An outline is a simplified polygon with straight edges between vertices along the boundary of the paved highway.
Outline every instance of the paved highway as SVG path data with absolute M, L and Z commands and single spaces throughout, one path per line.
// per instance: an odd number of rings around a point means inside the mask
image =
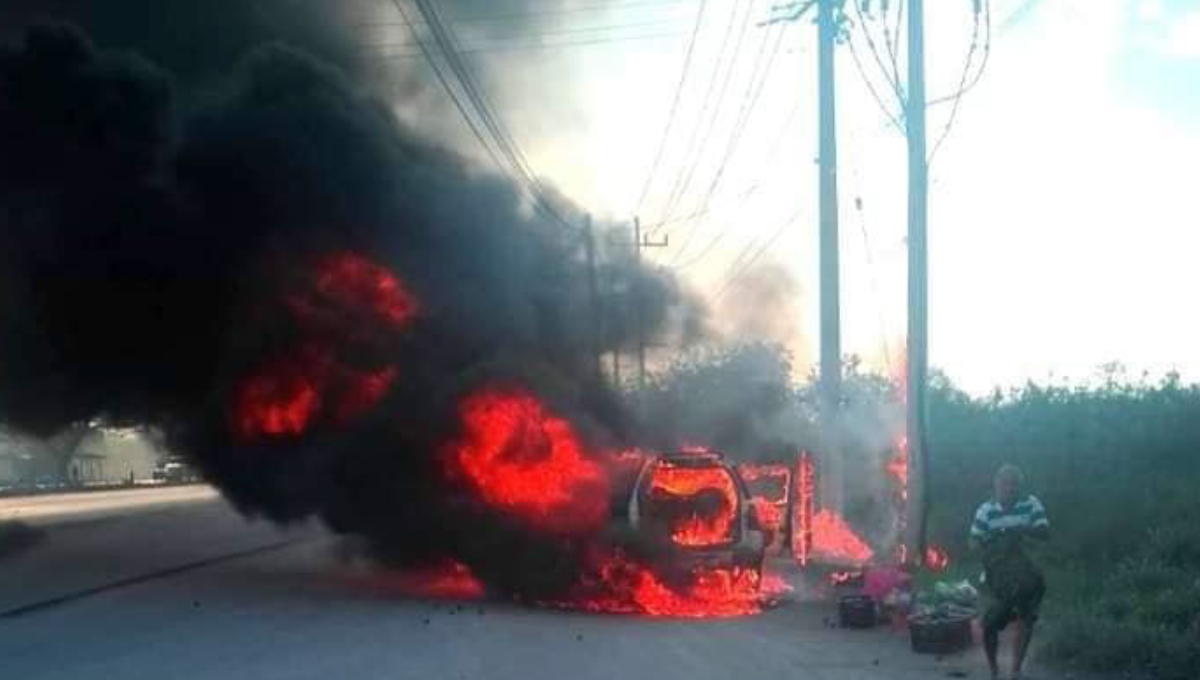
M 212 678 L 303 679 L 357 678 L 474 679 L 608 678 L 670 680 L 801 678 L 821 680 L 952 677 L 986 678 L 977 649 L 965 657 L 941 660 L 910 654 L 904 635 L 889 630 L 849 631 L 829 628 L 830 604 L 790 602 L 759 616 L 725 620 L 667 620 L 536 610 L 493 602 L 458 605 L 411 600 L 367 586 L 373 576 L 339 559 L 338 540 L 313 525 L 284 530 L 242 518 L 218 498 L 196 499 L 191 493 L 210 493 L 198 487 L 159 504 L 130 499 L 137 511 L 65 514 L 69 524 L 48 524 L 46 538 L 36 546 L 0 562 L 0 678 Z M 60 507 L 83 507 L 84 499 L 59 498 Z
M 219 494 L 211 487 L 204 485 L 185 485 L 114 490 L 23 496 L 0 498 L 0 521 L 20 520 L 33 525 L 60 523 L 75 520 L 88 520 L 131 513 L 184 503 L 213 501 L 219 498 Z

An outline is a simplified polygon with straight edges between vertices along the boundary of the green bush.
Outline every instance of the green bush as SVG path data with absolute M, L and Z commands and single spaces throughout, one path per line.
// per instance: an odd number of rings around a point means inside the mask
M 1025 469 L 1029 489 L 1045 503 L 1052 525 L 1052 542 L 1036 549 L 1036 558 L 1047 568 L 1048 587 L 1040 654 L 1051 663 L 1090 670 L 1147 673 L 1160 678 L 1200 678 L 1200 503 L 1195 502 L 1200 476 L 1200 387 L 1181 385 L 1175 376 L 1156 384 L 1122 382 L 1111 377 L 1093 388 L 1029 386 L 983 399 L 971 399 L 944 380 L 935 381 L 930 397 L 931 514 L 930 539 L 945 546 L 960 563 L 973 564 L 973 558 L 965 553 L 967 528 L 974 508 L 989 495 L 991 475 L 1000 464 L 1011 461 Z

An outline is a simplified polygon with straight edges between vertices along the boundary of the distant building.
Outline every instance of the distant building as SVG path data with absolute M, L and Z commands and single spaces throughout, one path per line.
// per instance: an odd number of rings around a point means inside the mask
M 0 487 L 16 486 L 34 480 L 42 470 L 43 461 L 40 455 L 40 443 L 36 440 L 9 432 L 0 428 Z
M 76 448 L 71 458 L 69 469 L 73 481 L 84 483 L 111 483 L 133 480 L 147 480 L 152 478 L 155 467 L 166 454 L 143 431 L 132 429 L 95 429 L 87 434 Z

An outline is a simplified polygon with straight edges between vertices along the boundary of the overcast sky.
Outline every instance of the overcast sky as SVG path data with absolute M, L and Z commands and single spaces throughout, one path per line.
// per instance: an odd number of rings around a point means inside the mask
M 1200 171 L 1200 4 L 1190 0 L 993 0 L 991 55 L 979 84 L 964 96 L 954 124 L 930 168 L 930 361 L 972 392 L 1034 380 L 1086 379 L 1111 360 L 1154 375 L 1175 368 L 1189 378 L 1200 378 L 1200 322 L 1191 298 L 1200 285 L 1196 179 Z M 553 49 L 491 51 L 476 54 L 495 89 L 498 109 L 537 173 L 601 217 L 626 218 L 638 213 L 655 237 L 669 236 L 670 247 L 646 250 L 648 256 L 677 270 L 715 304 L 728 334 L 769 335 L 788 344 L 804 364 L 817 354 L 817 237 L 815 29 L 808 21 L 762 27 L 777 0 L 707 0 L 674 118 L 670 116 L 700 0 L 593 0 L 569 3 L 546 3 L 539 38 L 510 38 L 493 22 L 460 23 L 456 29 L 467 46 L 528 45 L 535 41 L 588 43 Z M 866 89 L 847 48 L 838 52 L 843 331 L 845 348 L 880 370 L 897 369 L 904 335 L 906 171 L 903 142 Z M 955 91 L 972 38 L 971 0 L 926 1 L 929 96 Z M 764 288 L 796 292 L 775 315 L 792 317 L 788 323 L 753 324 L 741 313 Z M 951 106 L 929 111 L 930 144 L 940 137 Z M 862 41 L 856 43 L 868 77 L 880 71 Z M 671 128 L 658 167 L 650 174 L 668 120 Z M 753 257 L 766 273 L 741 268 Z

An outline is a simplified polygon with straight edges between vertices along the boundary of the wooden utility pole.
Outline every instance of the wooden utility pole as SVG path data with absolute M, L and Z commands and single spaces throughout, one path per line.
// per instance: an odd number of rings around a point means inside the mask
M 595 246 L 591 215 L 587 213 L 584 218 L 584 241 L 588 271 L 588 288 L 591 319 L 591 347 L 595 364 L 595 377 L 599 381 L 602 377 L 601 338 L 601 317 L 597 284 Z
M 645 359 L 645 349 L 647 340 L 645 336 L 644 321 L 644 316 L 640 300 L 633 300 L 635 308 L 633 317 L 635 325 L 637 362 L 638 366 L 638 380 L 639 394 L 644 393 L 646 376 Z M 640 225 L 640 218 L 635 217 L 633 221 L 634 238 L 632 242 L 622 242 L 627 245 L 632 245 L 636 276 L 641 276 L 640 268 L 642 260 L 642 248 L 660 248 L 669 246 L 669 235 L 664 235 L 661 240 L 651 241 L 648 236 L 643 236 Z M 614 382 L 619 385 L 620 380 L 619 348 L 613 350 L 613 362 Z M 627 288 L 625 292 L 627 303 L 625 309 L 628 310 L 628 302 L 635 292 L 632 288 Z
M 645 378 L 645 348 L 646 340 L 644 326 L 644 315 L 640 299 L 636 305 L 636 319 L 638 376 L 639 404 L 644 404 Z M 637 266 L 638 275 L 640 276 L 641 252 L 644 245 L 640 225 L 640 218 L 634 216 L 634 242 L 635 262 Z
M 924 560 L 926 527 L 928 455 L 926 433 L 927 336 L 927 203 L 928 187 L 926 145 L 926 100 L 924 74 L 923 0 L 909 0 L 907 30 L 908 52 L 907 76 L 908 80 L 908 97 L 906 107 L 909 189 L 908 196 L 908 291 L 906 419 L 908 442 L 908 487 L 906 552 L 911 562 L 919 564 Z
M 819 151 L 820 351 L 820 408 L 823 451 L 822 502 L 824 506 L 840 511 L 843 503 L 844 479 L 840 431 L 841 379 L 840 350 L 840 314 L 838 220 L 837 156 L 834 53 L 837 28 L 834 12 L 838 0 L 817 0 L 818 51 Z

